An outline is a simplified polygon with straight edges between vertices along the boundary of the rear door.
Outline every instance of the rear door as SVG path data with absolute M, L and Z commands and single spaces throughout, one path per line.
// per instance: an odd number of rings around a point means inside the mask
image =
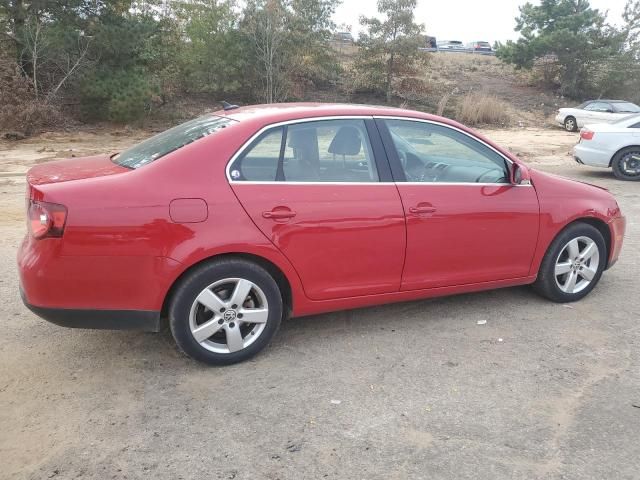
M 300 276 L 307 296 L 314 300 L 322 300 L 399 291 L 405 247 L 405 220 L 399 194 L 392 181 L 384 150 L 372 119 L 358 118 L 345 118 L 295 122 L 265 129 L 231 161 L 227 171 L 231 187 L 256 225 L 290 261 Z
M 471 284 L 492 281 L 514 279 L 528 276 L 538 236 L 539 210 L 536 192 L 531 185 L 511 185 L 507 160 L 493 149 L 471 136 L 454 128 L 436 123 L 403 119 L 379 119 L 378 123 L 390 158 L 393 174 L 400 192 L 407 220 L 407 248 L 401 290 L 409 290 Z

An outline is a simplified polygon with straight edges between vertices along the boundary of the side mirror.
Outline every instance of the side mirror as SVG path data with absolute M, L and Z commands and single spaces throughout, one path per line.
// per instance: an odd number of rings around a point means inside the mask
M 514 185 L 525 185 L 530 183 L 528 172 L 526 168 L 517 163 L 513 163 L 511 170 L 511 183 Z

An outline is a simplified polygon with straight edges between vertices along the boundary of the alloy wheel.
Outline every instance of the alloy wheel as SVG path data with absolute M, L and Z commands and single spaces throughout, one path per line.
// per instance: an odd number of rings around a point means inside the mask
M 574 121 L 573 118 L 569 118 L 565 120 L 565 128 L 566 130 L 571 132 L 575 131 L 576 126 Z
M 189 327 L 194 339 L 204 348 L 215 353 L 227 354 L 236 352 L 246 348 L 257 340 L 265 329 L 269 315 L 268 303 L 264 291 L 254 283 L 248 280 L 240 278 L 228 278 L 217 281 L 205 288 L 196 298 L 191 308 L 189 318 Z
M 584 236 L 580 236 L 569 241 L 562 249 L 556 260 L 554 274 L 556 283 L 560 290 L 568 294 L 574 294 L 583 290 L 589 286 L 596 275 L 598 271 L 600 258 L 600 254 L 598 246 L 591 238 Z
M 635 177 L 640 175 L 640 151 L 631 151 L 624 155 L 620 160 L 620 170 L 626 175 L 630 177 Z

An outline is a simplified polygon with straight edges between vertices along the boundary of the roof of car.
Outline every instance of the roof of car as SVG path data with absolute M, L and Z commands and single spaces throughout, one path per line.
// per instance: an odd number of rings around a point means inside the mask
M 268 104 L 245 106 L 226 111 L 222 110 L 215 112 L 216 115 L 225 116 L 239 121 L 250 120 L 261 120 L 265 123 L 274 123 L 305 118 L 335 116 L 396 116 L 429 119 L 453 124 L 457 123 L 447 119 L 421 112 L 392 107 L 356 104 L 310 103 L 282 103 L 278 104 Z
M 212 114 L 222 116 L 238 121 L 238 127 L 243 128 L 248 132 L 256 132 L 261 128 L 267 127 L 279 123 L 312 118 L 361 116 L 365 117 L 370 116 L 411 118 L 426 120 L 448 125 L 470 134 L 496 149 L 514 162 L 519 161 L 512 153 L 496 144 L 478 132 L 474 132 L 469 128 L 451 119 L 417 111 L 393 107 L 357 104 L 313 103 L 282 103 L 278 104 L 265 104 L 240 107 L 229 110 L 218 110 Z

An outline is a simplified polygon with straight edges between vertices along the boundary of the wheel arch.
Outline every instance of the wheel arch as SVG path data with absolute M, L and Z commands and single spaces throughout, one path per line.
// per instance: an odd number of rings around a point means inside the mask
M 168 313 L 168 309 L 176 290 L 182 281 L 195 269 L 205 264 L 214 262 L 223 259 L 238 259 L 248 261 L 257 264 L 266 270 L 275 280 L 282 294 L 285 311 L 288 317 L 293 310 L 293 295 L 291 283 L 280 267 L 270 260 L 264 257 L 252 253 L 240 252 L 230 252 L 226 253 L 215 254 L 197 261 L 184 270 L 172 283 L 167 292 L 163 301 L 161 312 L 161 317 L 166 319 Z
M 622 147 L 613 154 L 610 159 L 609 164 L 609 168 L 612 168 L 613 162 L 616 156 L 624 150 L 630 148 L 640 148 L 640 144 L 636 145 L 634 144 L 630 144 L 632 145 L 627 145 L 623 147 Z
M 594 227 L 601 233 L 605 242 L 607 263 L 611 252 L 611 244 L 612 238 L 610 229 L 606 222 L 599 218 L 595 217 L 579 217 L 564 225 L 563 229 L 560 229 L 552 239 L 547 248 L 547 250 L 554 240 L 568 228 L 579 223 L 585 223 Z

